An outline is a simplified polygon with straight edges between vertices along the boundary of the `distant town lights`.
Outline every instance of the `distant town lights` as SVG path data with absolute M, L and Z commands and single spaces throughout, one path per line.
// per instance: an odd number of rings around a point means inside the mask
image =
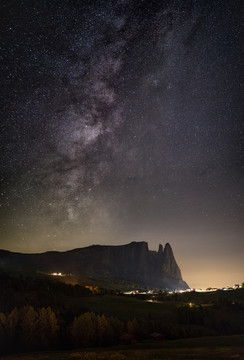
M 58 272 L 54 272 L 50 274 L 53 276 L 63 276 L 61 272 L 57 273 Z

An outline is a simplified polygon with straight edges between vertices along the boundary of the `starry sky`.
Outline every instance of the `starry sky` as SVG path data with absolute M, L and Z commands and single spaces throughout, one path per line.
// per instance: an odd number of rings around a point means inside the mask
M 244 136 L 242 120 L 241 83 L 241 46 L 242 0 L 171 0 L 165 1 L 133 0 L 49 0 L 2 0 L 1 5 L 1 69 L 0 178 L 0 248 L 22 252 L 40 252 L 50 250 L 64 250 L 96 244 L 118 245 L 134 241 L 148 241 L 150 249 L 157 249 L 159 243 L 170 243 L 185 280 L 192 287 L 224 286 L 244 282 L 243 155 Z

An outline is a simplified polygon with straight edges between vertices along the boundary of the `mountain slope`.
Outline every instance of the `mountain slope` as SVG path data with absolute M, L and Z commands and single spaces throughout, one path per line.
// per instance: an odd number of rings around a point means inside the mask
M 129 244 L 117 246 L 113 246 L 93 245 L 88 247 L 76 249 L 64 252 L 49 252 L 37 254 L 28 254 L 16 253 L 0 250 L 0 266 L 13 266 L 22 269 L 27 269 L 35 271 L 44 271 L 49 273 L 56 272 L 67 273 L 79 276 L 101 279 L 117 279 L 133 281 L 147 287 L 156 288 L 185 289 L 189 286 L 183 281 L 180 270 L 175 260 L 171 246 L 167 243 L 164 248 L 160 244 L 158 252 L 149 250 L 147 242 L 133 242 Z

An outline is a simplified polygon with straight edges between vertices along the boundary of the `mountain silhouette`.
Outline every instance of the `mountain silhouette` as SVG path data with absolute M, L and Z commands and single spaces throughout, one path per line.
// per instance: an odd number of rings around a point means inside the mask
M 43 271 L 49 273 L 59 272 L 65 274 L 70 274 L 82 277 L 88 278 L 108 280 L 112 279 L 135 282 L 135 283 L 152 288 L 162 288 L 177 289 L 182 290 L 190 287 L 183 281 L 180 269 L 175 260 L 171 246 L 167 243 L 164 248 L 160 243 L 158 251 L 150 251 L 148 247 L 148 242 L 142 242 L 132 242 L 128 244 L 119 246 L 97 245 L 75 249 L 63 252 L 51 251 L 43 253 L 27 254 L 12 252 L 4 250 L 0 250 L 0 266 L 5 267 L 14 267 L 23 270 Z

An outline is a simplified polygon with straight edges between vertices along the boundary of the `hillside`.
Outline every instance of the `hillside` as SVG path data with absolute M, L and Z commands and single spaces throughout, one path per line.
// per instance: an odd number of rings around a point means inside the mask
M 129 244 L 118 246 L 107 246 L 95 245 L 88 247 L 75 249 L 64 252 L 49 252 L 37 254 L 28 254 L 16 253 L 0 250 L 0 266 L 5 267 L 14 267 L 22 270 L 26 269 L 36 271 L 43 271 L 49 273 L 58 272 L 56 273 L 70 274 L 83 277 L 100 279 L 104 280 L 113 279 L 127 281 L 132 281 L 143 286 L 154 288 L 185 289 L 189 286 L 183 281 L 181 272 L 175 260 L 171 246 L 167 243 L 164 248 L 160 244 L 158 252 L 149 250 L 147 242 L 133 242 Z

